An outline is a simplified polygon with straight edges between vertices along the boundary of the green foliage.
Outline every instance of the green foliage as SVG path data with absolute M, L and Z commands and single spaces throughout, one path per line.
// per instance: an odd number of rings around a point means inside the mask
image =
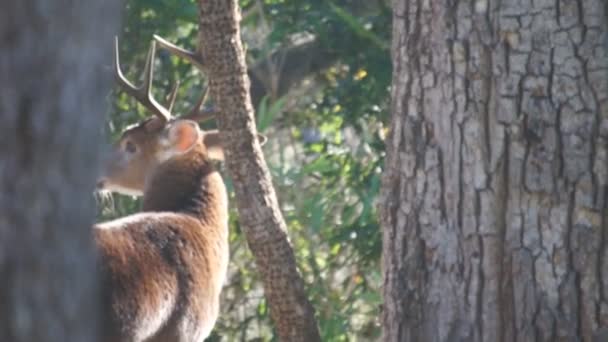
M 294 91 L 279 99 L 263 98 L 256 106 L 258 129 L 270 137 L 265 151 L 299 265 L 315 308 L 324 341 L 367 341 L 379 338 L 379 317 L 381 274 L 379 265 L 381 242 L 375 202 L 378 196 L 384 151 L 383 140 L 391 72 L 389 55 L 390 11 L 381 1 L 261 0 L 240 0 L 244 15 L 242 25 L 250 62 L 263 58 L 271 52 L 286 45 L 294 35 L 305 33 L 314 36 L 336 61 L 329 68 L 309 77 L 309 87 L 294 87 Z M 231 207 L 231 264 L 222 302 L 222 314 L 209 341 L 276 341 L 258 273 L 239 224 L 236 209 Z M 198 5 L 192 0 L 128 0 L 125 13 L 125 25 L 121 39 L 121 56 L 129 78 L 136 80 L 142 70 L 146 52 L 153 34 L 158 34 L 189 49 L 196 47 Z M 204 83 L 198 71 L 185 62 L 160 51 L 154 86 L 157 98 L 164 98 L 178 79 L 181 83 L 175 108 L 178 113 L 186 111 L 201 93 Z M 114 138 L 128 125 L 146 116 L 146 111 L 121 92 L 115 99 L 109 133 Z M 114 196 L 113 202 L 107 203 L 100 212 L 100 219 L 119 217 L 138 211 L 139 202 L 133 198 Z M 261 25 L 268 28 L 256 41 L 248 40 L 248 32 L 258 32 Z

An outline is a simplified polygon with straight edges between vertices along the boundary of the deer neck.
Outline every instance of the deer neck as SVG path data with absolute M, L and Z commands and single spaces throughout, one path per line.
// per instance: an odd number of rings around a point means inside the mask
M 165 211 L 182 213 L 194 216 L 206 222 L 212 223 L 214 222 L 223 223 L 227 222 L 227 199 L 225 186 L 220 175 L 215 169 L 211 161 L 207 160 L 200 148 L 196 148 L 182 156 L 175 157 L 159 165 L 146 184 L 143 200 L 143 211 Z

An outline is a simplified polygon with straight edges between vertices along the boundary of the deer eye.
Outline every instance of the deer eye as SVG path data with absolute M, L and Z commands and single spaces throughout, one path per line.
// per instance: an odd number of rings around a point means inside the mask
M 124 150 L 128 153 L 132 154 L 136 152 L 137 150 L 137 148 L 135 144 L 131 141 L 127 141 L 124 146 Z

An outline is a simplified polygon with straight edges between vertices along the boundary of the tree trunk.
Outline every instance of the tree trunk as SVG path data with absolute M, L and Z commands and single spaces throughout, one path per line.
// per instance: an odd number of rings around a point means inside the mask
M 118 1 L 19 0 L 3 2 L 0 12 L 0 310 L 0 341 L 22 342 L 41 341 L 96 341 L 98 297 L 93 248 L 90 235 L 94 216 L 92 192 L 96 175 L 106 93 L 109 89 L 106 75 L 102 76 L 102 65 L 111 65 L 111 36 L 118 24 Z
M 278 334 L 282 341 L 298 342 L 312 342 L 320 340 L 318 329 L 314 317 L 314 310 L 307 298 L 303 281 L 297 270 L 294 255 L 286 231 L 286 225 L 281 213 L 271 181 L 270 175 L 257 139 L 253 110 L 250 98 L 246 64 L 241 42 L 239 25 L 240 13 L 236 0 L 200 0 L 200 21 L 199 34 L 200 50 L 210 79 L 211 95 L 218 110 L 223 113 L 219 119 L 219 128 L 223 133 L 223 144 L 226 151 L 226 164 L 234 185 L 240 220 L 248 242 L 263 280 L 265 293 Z
M 604 0 L 436 1 L 394 0 L 392 117 L 380 208 L 383 229 L 384 307 L 384 340 L 392 341 L 608 341 L 608 256 L 606 252 L 608 213 L 608 22 Z

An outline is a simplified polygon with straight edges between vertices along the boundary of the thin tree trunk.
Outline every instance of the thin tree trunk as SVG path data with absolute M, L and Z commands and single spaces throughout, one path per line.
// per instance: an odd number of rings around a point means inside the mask
M 101 65 L 111 65 L 111 36 L 118 23 L 118 1 L 19 0 L 3 2 L 0 14 L 0 341 L 22 342 L 43 341 L 96 341 L 98 297 L 93 249 L 90 236 L 94 216 L 92 192 L 96 175 L 105 97 L 108 89 L 107 77 L 102 75 Z
M 321 340 L 314 316 L 314 310 L 307 298 L 303 281 L 297 270 L 293 251 L 286 232 L 286 225 L 281 213 L 271 181 L 270 175 L 257 139 L 253 110 L 250 98 L 246 64 L 239 31 L 240 11 L 236 0 L 200 0 L 200 16 L 199 39 L 202 58 L 208 71 L 212 96 L 218 109 L 223 113 L 219 121 L 219 128 L 224 133 L 223 142 L 226 153 L 227 167 L 234 184 L 240 220 L 248 242 L 262 276 L 266 296 L 278 335 L 282 341 L 301 341 L 312 342 Z
M 510 1 L 394 0 L 392 118 L 380 209 L 383 229 L 384 307 L 384 341 L 603 341 L 608 327 L 608 260 L 607 245 L 608 199 L 608 22 L 604 0 Z

